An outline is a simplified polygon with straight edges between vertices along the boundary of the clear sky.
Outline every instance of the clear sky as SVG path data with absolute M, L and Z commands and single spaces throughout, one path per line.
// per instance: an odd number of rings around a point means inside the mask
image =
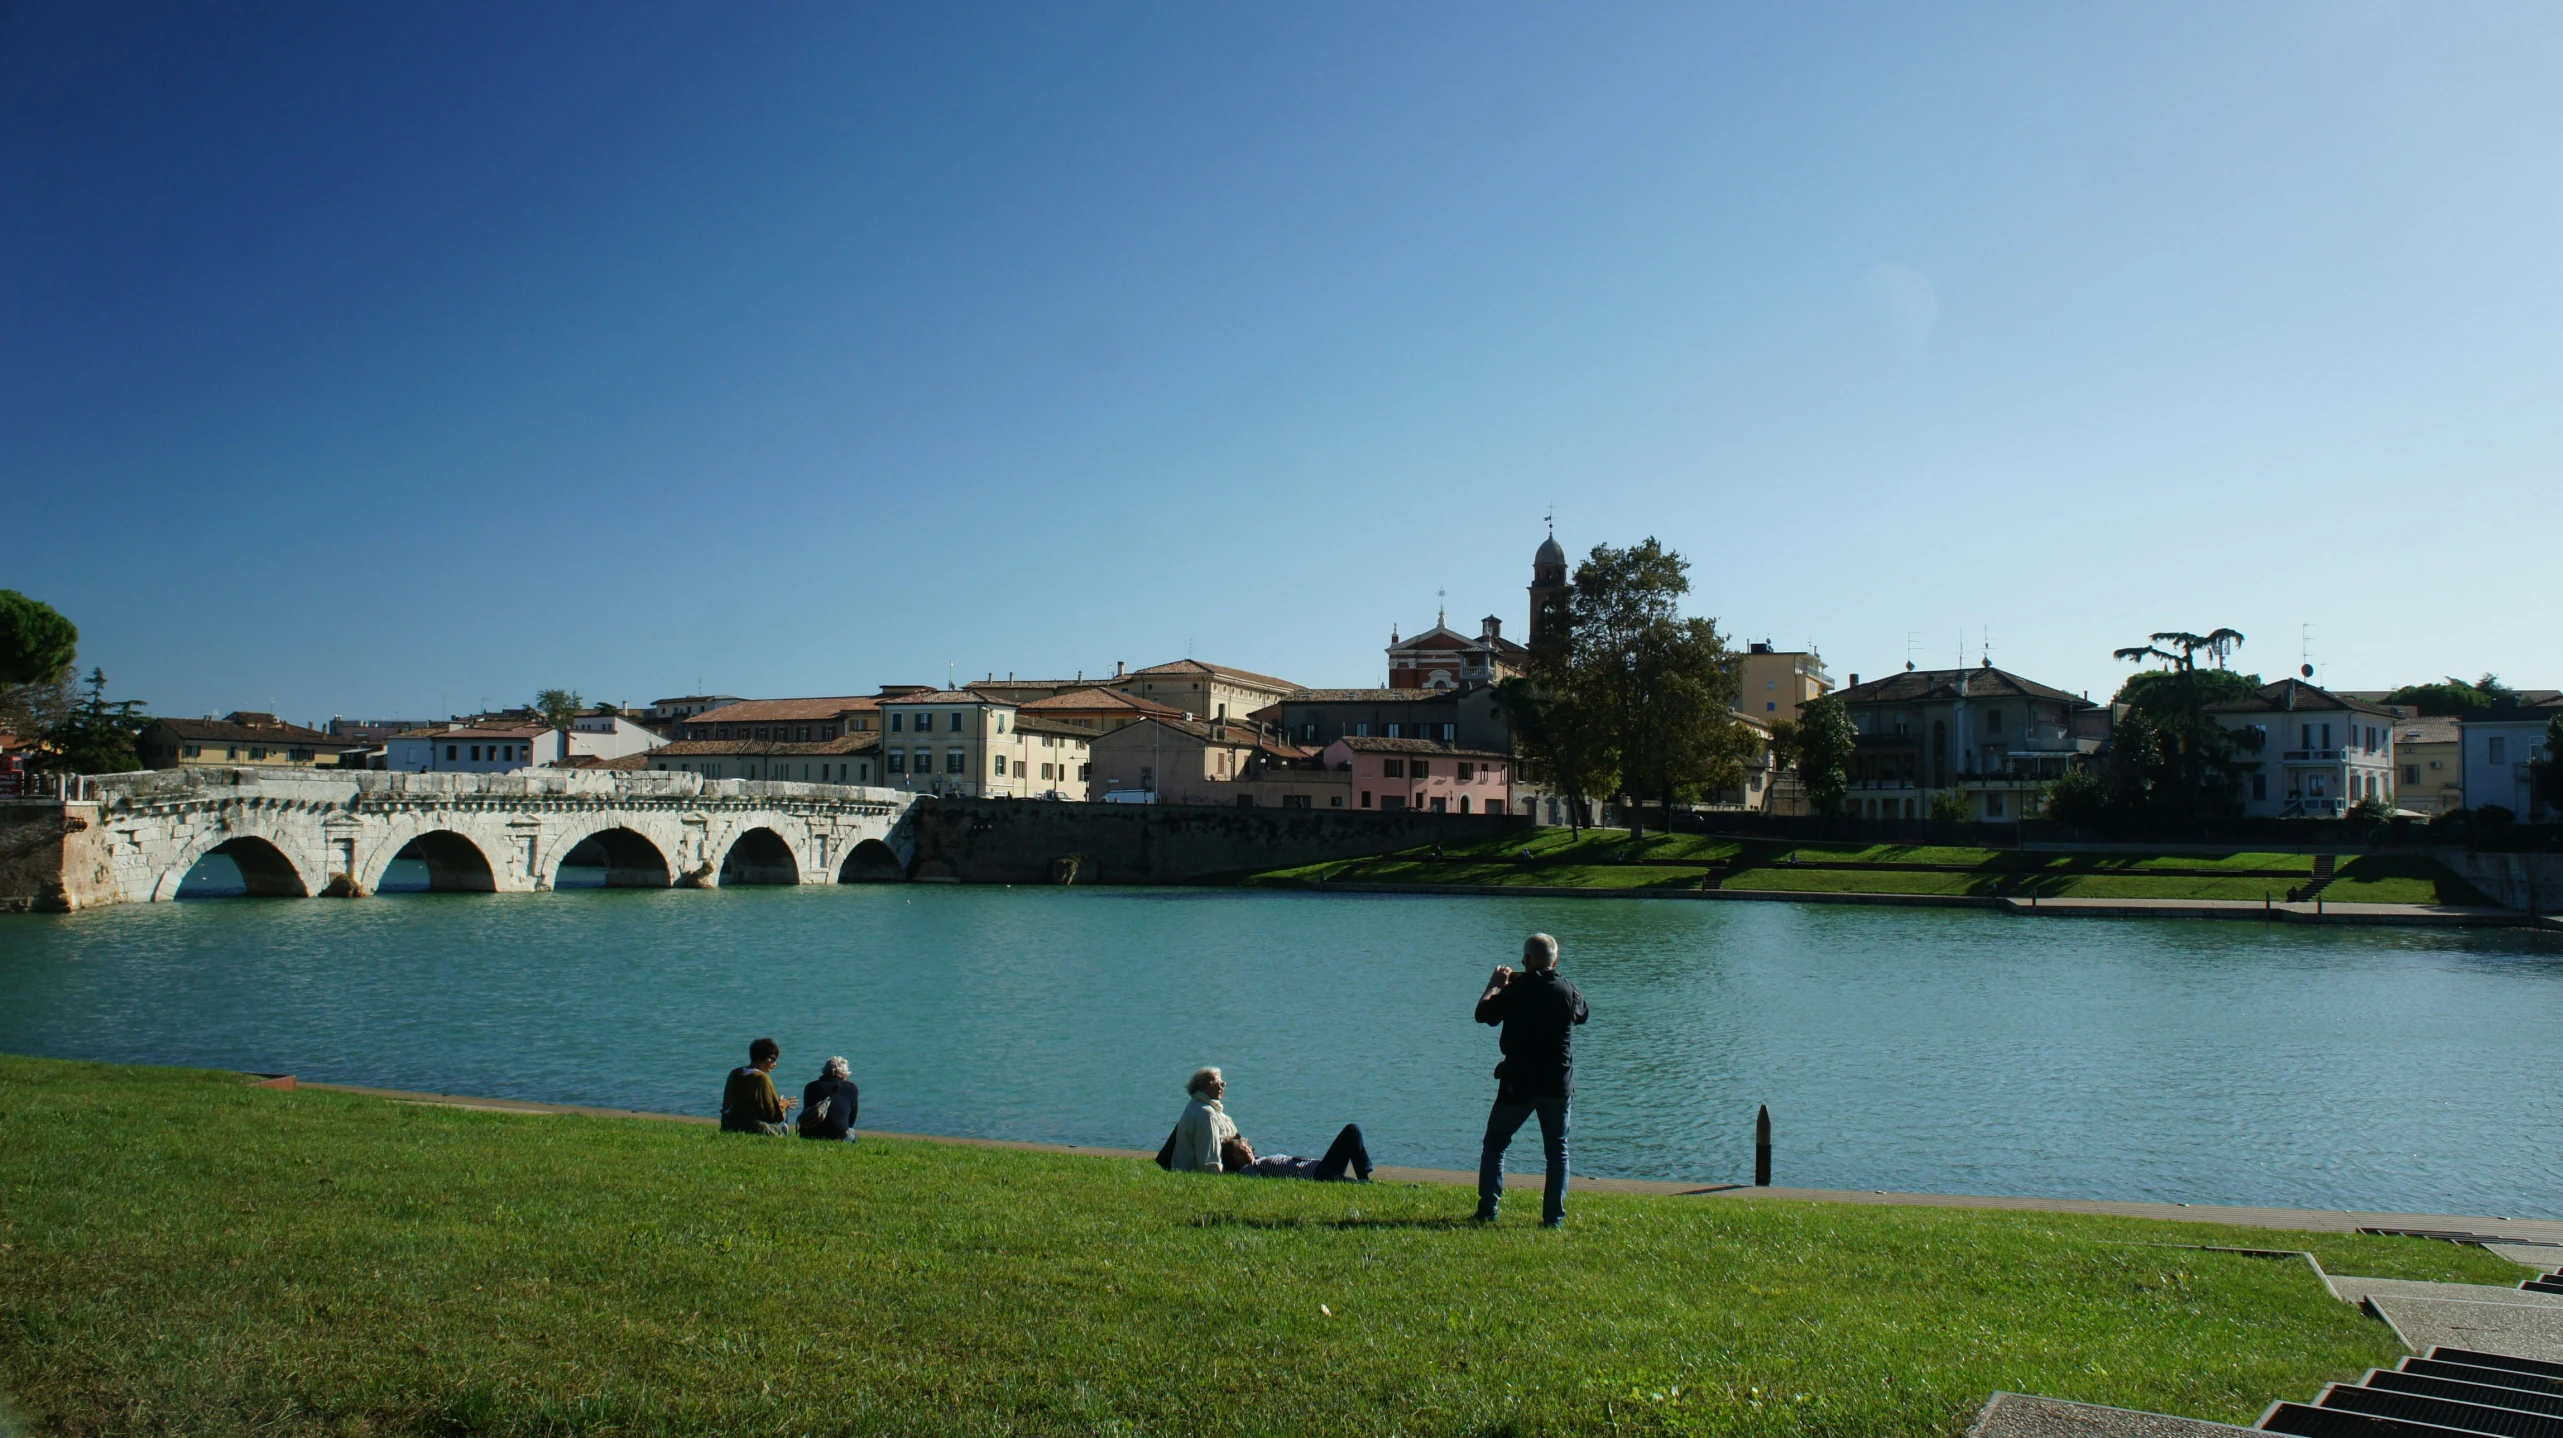
M 572 686 L 592 698 L 857 692 L 957 673 L 1088 674 L 1192 655 L 1323 685 L 1378 684 L 1390 626 L 1521 614 L 1545 512 L 1570 551 L 1657 535 L 1693 559 L 1697 606 L 1740 638 L 1817 643 L 1837 676 L 1976 657 L 2101 698 L 2125 670 L 2108 653 L 2158 628 L 2241 628 L 2248 668 L 2291 671 L 2307 623 L 2325 683 L 2358 688 L 2495 669 L 2517 684 L 2563 684 L 2563 6 L 2328 3 L 2085 5 L 17 5 L 0 17 L 0 577 L 79 622 L 83 657 L 160 712 L 427 717 Z

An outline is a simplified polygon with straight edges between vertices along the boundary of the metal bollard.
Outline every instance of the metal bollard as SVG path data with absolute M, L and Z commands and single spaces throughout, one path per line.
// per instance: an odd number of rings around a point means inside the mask
M 1755 1164 L 1755 1186 L 1770 1187 L 1772 1167 L 1771 1123 L 1767 1105 L 1761 1105 L 1758 1110 L 1756 1125 Z

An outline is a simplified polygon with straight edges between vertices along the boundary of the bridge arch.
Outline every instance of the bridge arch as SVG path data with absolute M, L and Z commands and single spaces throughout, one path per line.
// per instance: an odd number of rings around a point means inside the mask
M 160 882 L 165 892 L 154 897 L 177 898 L 183 891 L 187 880 L 204 860 L 219 856 L 230 860 L 241 876 L 246 896 L 306 898 L 315 892 L 292 858 L 265 836 L 243 833 L 204 845 L 181 865 L 174 865 Z
M 557 888 L 563 868 L 602 868 L 604 888 L 668 888 L 675 880 L 674 852 L 652 837 L 624 824 L 608 823 L 557 844 L 545 884 Z
M 412 838 L 384 861 L 368 890 L 378 893 L 391 863 L 403 859 L 419 860 L 426 866 L 430 892 L 494 892 L 497 886 L 496 873 L 486 852 L 469 837 L 449 829 L 431 829 Z
M 880 839 L 865 839 L 854 846 L 840 867 L 837 877 L 838 883 L 871 883 L 904 881 L 906 877 L 905 866 L 896 851 Z
M 759 826 L 747 829 L 734 838 L 723 855 L 719 870 L 719 884 L 724 885 L 792 885 L 800 883 L 800 865 L 791 845 L 773 828 Z

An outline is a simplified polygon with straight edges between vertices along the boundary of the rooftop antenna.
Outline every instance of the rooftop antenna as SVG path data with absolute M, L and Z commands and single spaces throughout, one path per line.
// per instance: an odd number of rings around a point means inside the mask
M 2310 623 L 2301 624 L 2300 673 L 2303 678 L 2310 681 L 2315 677 L 2316 667 L 2311 660 L 2311 628 Z
M 1446 589 L 1437 589 L 1437 627 L 1446 627 L 1446 603 L 1447 593 Z
M 1917 631 L 1907 631 L 1907 658 L 1905 667 L 1908 672 L 1915 668 L 1915 656 L 1919 649 L 1921 642 L 1921 634 Z

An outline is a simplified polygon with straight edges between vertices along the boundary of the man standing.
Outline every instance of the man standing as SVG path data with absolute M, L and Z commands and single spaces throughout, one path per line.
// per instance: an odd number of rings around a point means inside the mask
M 1572 1090 L 1572 1030 L 1588 1019 L 1588 1005 L 1574 985 L 1556 974 L 1559 950 L 1556 938 L 1541 932 L 1525 940 L 1523 973 L 1498 965 L 1475 1009 L 1477 1022 L 1501 1026 L 1500 1045 L 1505 1058 L 1494 1070 L 1500 1084 L 1483 1140 L 1477 1220 L 1490 1223 L 1496 1218 L 1502 1191 L 1504 1155 L 1514 1134 L 1531 1115 L 1538 1115 L 1546 1158 L 1543 1227 L 1562 1226 L 1567 1178 L 1568 1123 Z
M 726 1081 L 719 1124 L 723 1131 L 785 1136 L 789 1132 L 784 1124 L 785 1112 L 798 1101 L 780 1099 L 769 1075 L 779 1062 L 779 1045 L 770 1037 L 753 1040 L 749 1052 L 749 1065 L 733 1071 Z

